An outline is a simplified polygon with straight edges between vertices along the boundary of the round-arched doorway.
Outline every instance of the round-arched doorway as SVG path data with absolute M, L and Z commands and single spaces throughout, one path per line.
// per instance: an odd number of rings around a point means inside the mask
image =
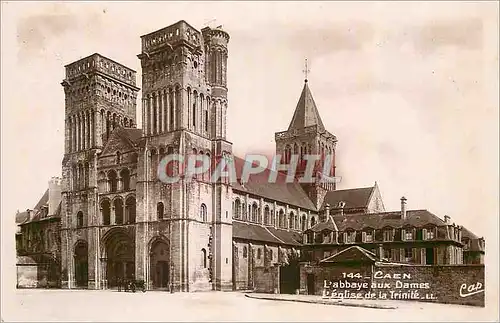
M 108 287 L 117 287 L 120 281 L 135 279 L 135 246 L 131 237 L 127 233 L 119 230 L 111 232 L 111 230 L 104 240 L 104 244 L 106 260 L 106 271 L 105 273 Z
M 152 288 L 157 289 L 165 289 L 169 287 L 170 281 L 170 264 L 169 245 L 165 241 L 158 239 L 152 243 L 150 251 L 150 274 L 151 284 Z
M 77 287 L 88 287 L 88 247 L 87 242 L 83 241 L 78 241 L 75 247 L 74 256 L 75 283 Z

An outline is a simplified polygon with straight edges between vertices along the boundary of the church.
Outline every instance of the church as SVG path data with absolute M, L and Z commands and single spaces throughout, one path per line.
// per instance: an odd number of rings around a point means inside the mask
M 196 291 L 253 289 L 255 268 L 286 264 L 290 257 L 307 257 L 310 261 L 326 257 L 351 244 L 359 244 L 381 254 L 385 249 L 379 244 L 386 240 L 396 247 L 399 261 L 457 264 L 464 262 L 466 251 L 474 252 L 470 261 L 482 262 L 485 240 L 425 210 L 386 213 L 377 183 L 370 187 L 338 190 L 336 182 L 324 182 L 317 178 L 309 183 L 265 180 L 266 172 L 254 175 L 246 182 L 211 181 L 205 176 L 197 176 L 195 180 L 164 183 L 158 179 L 158 167 L 162 159 L 169 154 L 199 154 L 215 159 L 231 155 L 239 180 L 245 160 L 232 155 L 232 143 L 226 134 L 228 101 L 227 66 L 229 34 L 221 28 L 204 27 L 200 32 L 183 20 L 141 37 L 142 52 L 137 55 L 142 67 L 142 89 L 136 87 L 136 71 L 96 53 L 65 66 L 65 77 L 61 84 L 65 94 L 65 152 L 62 164 L 62 178 L 51 179 L 47 191 L 34 208 L 16 215 L 20 230 L 16 236 L 18 255 L 18 285 L 21 267 L 31 265 L 46 268 L 45 283 L 64 288 L 114 289 L 121 279 L 143 280 L 148 288 L 187 292 Z M 307 154 L 320 155 L 320 164 L 329 163 L 328 176 L 335 177 L 335 155 L 337 138 L 325 128 L 306 79 L 288 129 L 275 134 L 276 154 L 285 156 L 283 163 L 289 163 L 291 153 L 302 157 Z M 137 95 L 142 90 L 142 128 L 137 128 Z M 426 239 L 424 250 L 418 249 L 419 240 Z M 421 230 L 429 227 L 424 237 Z

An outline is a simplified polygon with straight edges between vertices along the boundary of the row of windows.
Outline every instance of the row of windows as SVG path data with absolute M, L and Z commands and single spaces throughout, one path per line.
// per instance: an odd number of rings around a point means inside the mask
M 352 230 L 336 232 L 326 230 L 320 233 L 308 232 L 305 235 L 305 243 L 359 243 L 361 242 L 366 243 L 377 241 L 382 241 L 386 242 L 395 241 L 430 240 L 436 239 L 442 239 L 446 238 L 445 232 L 440 230 L 436 227 L 430 227 L 428 228 L 422 228 L 392 229 L 379 230 L 367 229 L 363 231 L 356 231 Z
M 131 196 L 126 199 L 124 203 L 122 198 L 118 197 L 111 202 L 110 200 L 106 199 L 101 202 L 100 207 L 101 212 L 102 216 L 102 224 L 105 225 L 115 224 L 119 225 L 124 224 L 130 224 L 135 223 L 136 219 L 136 202 L 135 197 Z M 112 210 L 114 213 L 114 223 L 111 222 Z M 82 220 L 84 215 L 82 213 Z M 83 219 L 82 222 L 81 222 L 83 226 Z
M 276 216 L 274 210 L 270 210 L 269 206 L 264 206 L 263 218 L 262 222 L 260 207 L 255 202 L 245 208 L 245 203 L 240 201 L 240 199 L 236 199 L 233 203 L 233 218 L 257 223 L 262 223 L 265 225 L 277 225 L 278 228 L 301 230 L 303 231 L 307 229 L 308 223 L 306 214 L 299 218 L 292 210 L 287 217 L 281 208 Z M 310 227 L 314 226 L 316 222 L 315 216 L 310 219 Z
M 110 170 L 107 172 L 100 172 L 99 174 L 98 183 L 100 192 L 110 192 L 112 193 L 120 191 L 128 191 L 136 188 L 131 186 L 131 176 L 129 168 L 123 168 L 119 173 L 115 170 Z M 118 152 L 117 156 L 117 160 L 121 160 L 121 156 Z

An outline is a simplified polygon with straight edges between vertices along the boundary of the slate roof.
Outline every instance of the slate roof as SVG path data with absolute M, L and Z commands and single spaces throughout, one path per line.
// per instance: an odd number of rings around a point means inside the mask
M 121 132 L 122 136 L 126 138 L 135 144 L 138 144 L 140 140 L 142 137 L 142 129 L 134 128 L 127 128 L 123 127 Z
M 461 231 L 462 233 L 462 240 L 465 238 L 469 239 L 470 243 L 469 249 L 465 251 L 480 251 L 484 252 L 484 249 L 481 247 L 479 237 L 464 227 L 463 226 Z
M 297 246 L 302 244 L 295 239 L 302 239 L 299 233 L 283 230 L 276 229 L 267 227 L 257 224 L 237 221 L 233 221 L 233 238 L 236 238 L 255 241 L 264 242 L 282 245 L 282 244 L 291 245 Z
M 319 130 L 324 131 L 325 129 L 315 103 L 311 92 L 306 81 L 303 88 L 301 95 L 298 102 L 291 122 L 289 126 L 288 131 L 295 129 L 301 129 L 305 127 L 316 125 L 318 126 Z
M 35 212 L 39 210 L 41 210 L 42 207 L 48 203 L 49 197 L 49 190 L 47 189 L 41 198 L 35 206 L 34 208 Z
M 276 182 L 272 183 L 269 182 L 269 175 L 272 173 L 276 173 L 273 170 L 267 169 L 260 173 L 250 175 L 248 181 L 242 185 L 239 181 L 242 173 L 243 167 L 246 162 L 244 159 L 235 156 L 233 160 L 235 164 L 236 175 L 238 179 L 238 183 L 233 183 L 233 189 L 239 191 L 248 193 L 263 197 L 310 210 L 316 210 L 314 203 L 311 200 L 300 184 L 296 181 L 289 183 L 286 182 L 286 175 L 282 173 L 277 173 Z
M 322 208 L 324 208 L 327 202 L 331 208 L 337 208 L 340 201 L 346 202 L 345 203 L 344 209 L 357 208 L 366 208 L 368 205 L 371 196 L 374 189 L 374 187 L 367 187 L 363 188 L 359 188 L 339 190 L 331 191 L 326 194 L 323 204 Z
M 30 214 L 26 211 L 21 212 L 17 213 L 16 214 L 15 223 L 18 224 L 20 224 L 24 222 L 28 219 L 29 215 Z
M 332 217 L 339 231 L 345 231 L 346 229 L 361 230 L 365 228 L 381 229 L 385 227 L 400 228 L 409 225 L 413 227 L 422 227 L 429 224 L 439 226 L 445 225 L 444 221 L 432 213 L 426 210 L 408 210 L 405 220 L 401 219 L 401 215 L 400 211 L 378 213 L 358 214 Z M 320 222 L 308 230 L 315 232 L 319 232 L 325 229 L 325 225 Z

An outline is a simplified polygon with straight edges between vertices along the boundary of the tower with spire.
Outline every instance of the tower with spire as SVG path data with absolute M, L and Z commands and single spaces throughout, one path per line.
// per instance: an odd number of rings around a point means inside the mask
M 293 155 L 297 156 L 298 162 L 295 174 L 298 178 L 303 176 L 306 169 L 306 155 L 318 155 L 318 160 L 314 168 L 313 175 L 313 181 L 308 183 L 302 183 L 303 187 L 315 205 L 319 208 L 322 204 L 325 196 L 327 192 L 336 189 L 336 185 L 334 181 L 321 181 L 322 177 L 326 176 L 331 177 L 335 177 L 335 153 L 337 140 L 336 136 L 327 131 L 325 128 L 310 90 L 307 75 L 309 72 L 306 59 L 304 85 L 294 113 L 291 121 L 287 130 L 275 133 L 276 150 L 276 154 L 281 156 L 281 164 L 290 165 Z

